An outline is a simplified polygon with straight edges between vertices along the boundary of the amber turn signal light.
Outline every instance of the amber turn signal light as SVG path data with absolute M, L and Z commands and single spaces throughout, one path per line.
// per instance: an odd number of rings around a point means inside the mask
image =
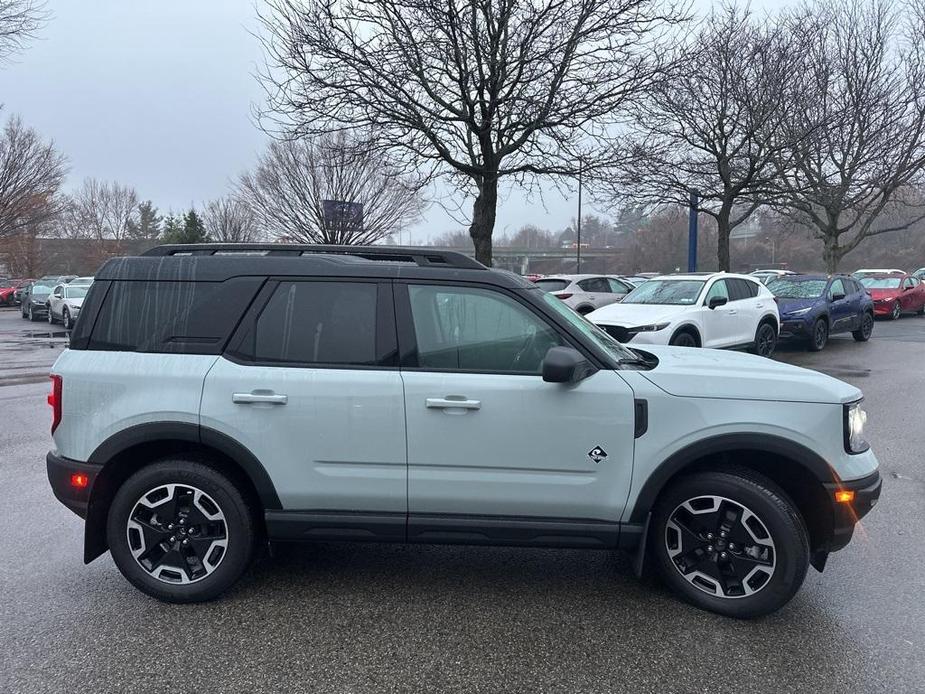
M 839 503 L 850 503 L 854 501 L 855 497 L 855 492 L 852 490 L 836 490 L 835 493 L 835 501 Z

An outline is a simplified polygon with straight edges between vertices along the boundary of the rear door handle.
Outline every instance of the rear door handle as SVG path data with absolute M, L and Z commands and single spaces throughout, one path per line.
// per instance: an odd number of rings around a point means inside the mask
M 232 403 L 245 404 L 264 403 L 285 405 L 288 401 L 288 396 L 284 394 L 252 392 L 250 393 L 232 393 Z
M 462 396 L 448 396 L 445 398 L 426 398 L 425 403 L 427 408 L 444 409 L 448 409 L 452 408 L 478 410 L 481 406 L 480 400 L 469 400 Z

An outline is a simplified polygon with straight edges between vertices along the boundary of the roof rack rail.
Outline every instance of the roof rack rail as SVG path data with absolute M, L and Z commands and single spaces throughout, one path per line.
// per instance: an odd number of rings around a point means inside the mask
M 486 266 L 460 252 L 432 249 L 424 247 L 372 246 L 354 246 L 310 244 L 246 243 L 206 243 L 204 244 L 175 244 L 161 245 L 145 251 L 141 256 L 193 256 L 236 255 L 297 256 L 321 254 L 346 255 L 373 261 L 412 262 L 420 266 L 433 267 L 448 267 L 460 269 L 488 269 Z

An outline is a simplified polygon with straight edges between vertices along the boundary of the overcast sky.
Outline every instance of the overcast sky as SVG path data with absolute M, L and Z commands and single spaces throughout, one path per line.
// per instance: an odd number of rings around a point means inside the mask
M 142 199 L 150 199 L 162 210 L 179 211 L 228 192 L 229 181 L 253 164 L 265 140 L 251 119 L 252 106 L 263 97 L 253 74 L 263 55 L 251 32 L 257 30 L 253 0 L 50 0 L 53 19 L 27 51 L 0 70 L 0 103 L 4 105 L 3 117 L 19 113 L 25 122 L 56 142 L 72 163 L 67 187 L 75 187 L 87 176 L 134 185 Z M 528 223 L 557 230 L 564 228 L 576 214 L 576 197 L 563 197 L 553 191 L 531 199 L 516 191 L 508 191 L 499 209 L 495 233 L 511 232 Z M 462 226 L 435 204 L 409 233 L 413 242 Z M 771 6 L 775 0 L 752 2 L 753 7 Z M 709 7 L 707 0 L 699 0 L 698 7 Z

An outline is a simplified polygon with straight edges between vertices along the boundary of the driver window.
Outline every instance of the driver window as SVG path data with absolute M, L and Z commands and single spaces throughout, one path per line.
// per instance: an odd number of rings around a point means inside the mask
M 710 301 L 715 297 L 723 297 L 729 300 L 729 296 L 727 286 L 725 280 L 718 280 L 712 285 L 705 298 L 704 305 L 709 305 Z
M 830 287 L 829 294 L 830 298 L 835 296 L 837 294 L 847 295 L 847 292 L 843 283 L 842 279 L 837 279 L 832 282 Z
M 53 291 L 53 296 L 57 298 L 61 298 L 63 293 L 63 289 L 61 286 L 57 286 Z
M 912 279 L 913 278 L 907 278 L 904 283 L 904 287 L 907 288 L 912 288 L 914 285 Z
M 549 348 L 563 344 L 557 333 L 539 317 L 514 300 L 497 291 L 449 286 L 409 285 L 408 290 L 418 350 L 416 366 L 420 368 L 527 374 L 540 374 L 542 362 Z

